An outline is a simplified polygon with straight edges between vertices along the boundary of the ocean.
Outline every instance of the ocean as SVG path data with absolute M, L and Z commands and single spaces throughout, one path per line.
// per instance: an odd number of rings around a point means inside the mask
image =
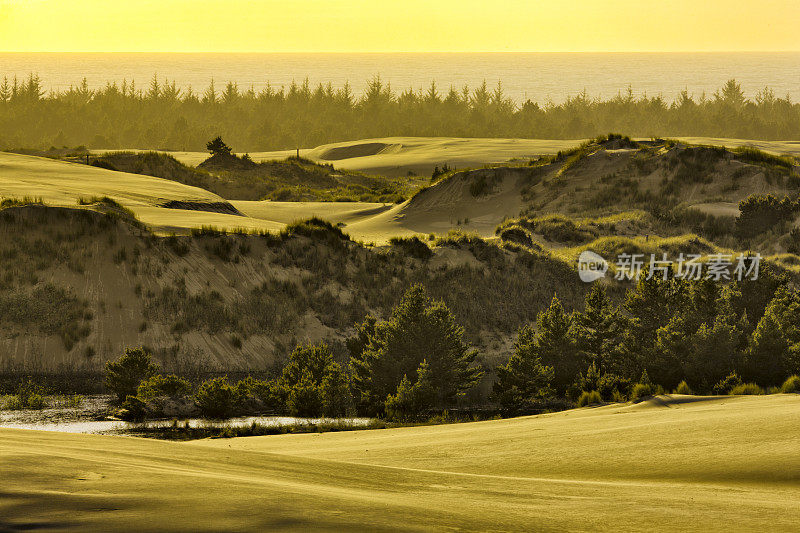
M 697 99 L 704 93 L 709 96 L 731 78 L 737 78 L 749 98 L 768 85 L 779 97 L 788 95 L 795 101 L 800 100 L 800 52 L 733 52 L 729 53 L 498 53 L 302 54 L 50 53 L 0 53 L 0 76 L 24 78 L 31 73 L 38 74 L 47 90 L 61 90 L 80 83 L 84 76 L 93 89 L 111 81 L 134 80 L 139 88 L 145 88 L 154 75 L 175 82 L 181 88 L 191 87 L 200 92 L 213 80 L 220 89 L 228 80 L 237 83 L 240 89 L 288 86 L 307 78 L 312 85 L 331 82 L 337 88 L 349 82 L 355 94 L 360 94 L 370 79 L 379 76 L 396 91 L 426 89 L 434 80 L 442 93 L 452 85 L 459 89 L 466 85 L 473 89 L 485 80 L 493 90 L 501 80 L 505 94 L 520 103 L 528 99 L 543 104 L 549 101 L 558 103 L 585 90 L 590 97 L 609 98 L 631 87 L 635 95 L 661 95 L 670 102 L 685 88 Z

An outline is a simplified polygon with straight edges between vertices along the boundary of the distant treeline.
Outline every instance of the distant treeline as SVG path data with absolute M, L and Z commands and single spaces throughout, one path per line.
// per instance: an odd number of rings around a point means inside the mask
M 208 139 L 220 135 L 242 151 L 311 147 L 330 142 L 388 136 L 510 137 L 563 139 L 590 138 L 609 131 L 622 131 L 638 137 L 699 136 L 781 140 L 800 137 L 800 105 L 779 97 L 766 87 L 750 101 L 734 79 L 712 95 L 695 98 L 685 90 L 671 103 L 660 95 L 636 97 L 631 90 L 608 100 L 593 99 L 584 92 L 559 104 L 527 101 L 519 106 L 506 96 L 501 86 L 440 90 L 433 82 L 427 90 L 396 92 L 376 76 L 361 95 L 355 95 L 348 85 L 338 90 L 329 85 L 292 84 L 289 88 L 241 89 L 231 82 L 221 89 L 212 84 L 202 92 L 178 89 L 174 83 L 153 78 L 148 87 L 141 89 L 132 82 L 110 83 L 103 89 L 90 90 L 86 81 L 68 90 L 46 93 L 38 76 L 32 75 L 25 80 L 3 78 L 0 82 L 0 148 L 41 148 L 85 145 L 92 148 L 119 148 L 203 150 Z

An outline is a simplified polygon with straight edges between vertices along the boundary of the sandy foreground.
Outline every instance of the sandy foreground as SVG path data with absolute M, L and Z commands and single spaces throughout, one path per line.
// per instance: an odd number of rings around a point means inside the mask
M 800 508 L 800 395 L 774 395 L 758 397 L 662 397 L 637 405 L 613 405 L 538 416 L 475 423 L 339 433 L 273 436 L 181 443 L 119 437 L 0 430 L 0 529 L 50 529 L 171 531 L 293 529 L 446 530 L 515 530 L 738 531 L 795 529 Z

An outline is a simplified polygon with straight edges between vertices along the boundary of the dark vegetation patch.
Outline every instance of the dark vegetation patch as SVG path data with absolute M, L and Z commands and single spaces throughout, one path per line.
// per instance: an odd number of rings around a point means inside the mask
M 406 255 L 421 260 L 428 260 L 433 254 L 433 253 L 429 246 L 417 237 L 394 237 L 390 239 L 390 246 L 397 248 Z
M 172 209 L 177 209 L 201 211 L 220 213 L 241 216 L 245 216 L 229 202 L 205 202 L 183 201 L 172 200 L 159 205 L 161 207 Z

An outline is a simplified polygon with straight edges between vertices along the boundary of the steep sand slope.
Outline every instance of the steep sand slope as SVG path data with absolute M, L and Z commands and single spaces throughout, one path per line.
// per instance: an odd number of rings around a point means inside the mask
M 779 395 L 763 397 L 712 398 L 662 397 L 646 404 L 583 409 L 541 416 L 466 424 L 341 433 L 292 435 L 183 443 L 161 442 L 127 438 L 0 430 L 0 527 L 123 530 L 262 530 L 269 527 L 296 530 L 321 529 L 422 530 L 458 528 L 470 530 L 513 530 L 738 531 L 795 529 L 800 505 L 800 439 L 795 438 L 800 416 L 800 396 Z

